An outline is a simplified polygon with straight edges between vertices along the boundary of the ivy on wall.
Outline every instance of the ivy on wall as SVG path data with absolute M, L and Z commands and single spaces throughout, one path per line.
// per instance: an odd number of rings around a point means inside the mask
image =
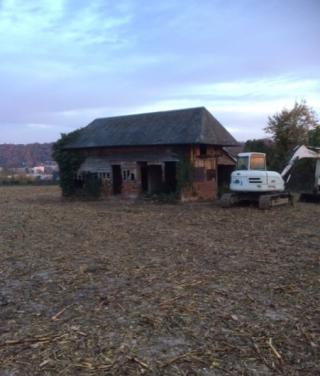
M 194 167 L 189 159 L 185 158 L 181 158 L 178 163 L 177 166 L 177 192 L 179 193 L 181 192 L 183 188 L 188 188 L 192 186 L 194 171 Z
M 57 163 L 59 167 L 60 178 L 59 183 L 62 190 L 63 196 L 68 197 L 75 195 L 77 188 L 75 177 L 75 175 L 83 162 L 85 158 L 75 152 L 69 150 L 65 150 L 66 145 L 71 142 L 78 136 L 79 130 L 66 134 L 61 134 L 61 138 L 53 144 L 53 152 L 52 157 Z

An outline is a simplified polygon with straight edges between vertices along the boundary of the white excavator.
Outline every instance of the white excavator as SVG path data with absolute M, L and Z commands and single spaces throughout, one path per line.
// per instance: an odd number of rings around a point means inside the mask
M 303 145 L 295 148 L 292 156 L 283 170 L 281 174 L 274 171 L 268 171 L 266 165 L 266 155 L 262 153 L 253 152 L 237 154 L 236 169 L 231 173 L 230 192 L 223 195 L 220 200 L 221 206 L 227 208 L 241 202 L 258 202 L 259 209 L 267 209 L 271 207 L 291 203 L 293 203 L 293 197 L 286 189 L 286 185 L 290 179 L 290 172 L 295 163 L 300 159 L 311 158 L 316 160 L 314 187 L 313 192 L 301 194 L 302 201 L 320 201 L 320 147 L 311 147 Z

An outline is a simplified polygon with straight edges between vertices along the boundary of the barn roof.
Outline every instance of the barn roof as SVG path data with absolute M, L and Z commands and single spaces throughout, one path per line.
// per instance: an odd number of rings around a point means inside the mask
M 87 126 L 81 129 L 74 141 L 67 145 L 65 149 L 71 149 L 101 147 L 130 146 L 182 144 L 207 144 L 225 146 L 233 146 L 238 144 L 231 134 L 212 115 L 206 108 L 202 107 L 185 109 L 130 115 L 96 119 Z

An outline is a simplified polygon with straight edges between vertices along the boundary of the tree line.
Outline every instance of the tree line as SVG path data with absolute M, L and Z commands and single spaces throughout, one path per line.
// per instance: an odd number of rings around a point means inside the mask
M 320 124 L 319 119 L 314 109 L 307 105 L 305 101 L 295 103 L 292 109 L 284 109 L 280 112 L 268 117 L 268 122 L 266 127 L 264 128 L 265 132 L 271 136 L 271 140 L 259 140 L 253 139 L 246 142 L 244 148 L 245 151 L 262 152 L 267 154 L 268 168 L 270 170 L 281 171 L 284 167 L 290 158 L 294 148 L 299 145 L 320 146 Z M 296 165 L 292 174 L 293 178 L 291 185 L 296 188 L 302 188 L 313 183 L 314 170 L 315 164 L 315 160 L 301 160 Z
M 47 161 L 52 161 L 52 143 L 33 143 L 31 144 L 0 144 L 0 167 L 6 169 L 24 167 L 32 167 L 40 163 L 43 163 Z

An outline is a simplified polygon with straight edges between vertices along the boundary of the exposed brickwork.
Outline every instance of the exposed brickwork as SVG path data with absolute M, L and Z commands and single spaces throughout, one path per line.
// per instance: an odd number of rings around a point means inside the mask
M 208 181 L 204 182 L 201 182 L 193 183 L 194 189 L 196 191 L 197 195 L 200 199 L 211 200 L 215 199 L 217 195 L 216 186 L 214 185 L 216 185 L 214 181 Z
M 122 197 L 127 198 L 135 198 L 139 196 L 141 192 L 141 188 L 140 184 L 136 181 L 123 181 L 122 185 L 122 189 L 121 193 Z
M 207 181 L 203 182 L 196 182 L 192 184 L 192 187 L 184 188 L 181 193 L 181 200 L 184 201 L 210 200 L 213 200 L 217 198 L 217 191 L 215 182 L 211 181 Z
M 101 191 L 103 196 L 107 197 L 111 195 L 112 195 L 113 191 L 112 187 L 112 183 L 110 181 L 106 180 L 105 180 L 103 181 L 102 182 L 102 186 Z
M 208 146 L 205 155 L 201 155 L 200 148 L 199 146 L 193 146 L 191 149 L 191 160 L 194 167 L 195 171 L 194 181 L 191 188 L 183 192 L 182 199 L 186 201 L 195 200 L 213 200 L 217 198 L 217 160 L 223 153 L 222 149 L 212 146 Z M 201 172 L 201 175 L 196 171 Z

